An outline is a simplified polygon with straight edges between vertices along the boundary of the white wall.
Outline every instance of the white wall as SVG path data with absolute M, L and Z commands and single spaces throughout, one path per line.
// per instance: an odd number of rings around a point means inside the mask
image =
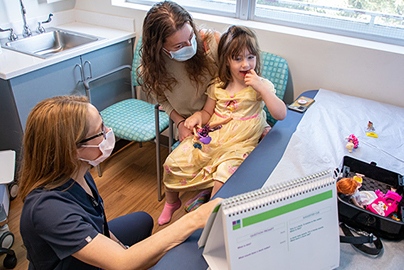
M 306 90 L 323 88 L 343 93 L 366 98 L 404 107 L 404 47 L 364 41 L 359 39 L 347 38 L 266 24 L 212 16 L 206 16 L 199 14 L 192 14 L 199 25 L 215 29 L 222 32 L 231 24 L 243 24 L 255 29 L 259 37 L 262 50 L 268 51 L 283 57 L 288 61 L 292 75 L 295 97 Z M 39 3 L 44 0 L 25 0 L 28 18 L 42 16 L 46 19 L 48 13 L 75 8 L 76 9 L 121 16 L 135 18 L 136 32 L 140 34 L 143 21 L 147 8 L 133 9 L 111 6 L 111 0 L 66 0 L 53 4 L 47 4 Z M 0 27 L 4 27 L 3 15 L 8 18 L 6 22 L 17 20 L 21 22 L 21 17 L 18 0 L 0 0 Z M 7 10 L 6 14 L 2 14 L 3 6 Z
M 23 3 L 26 9 L 26 17 L 31 30 L 35 30 L 38 21 L 44 21 L 48 18 L 48 14 L 52 13 L 72 9 L 73 9 L 76 3 L 76 0 L 64 0 L 50 4 L 47 3 L 46 0 L 23 0 Z M 13 27 L 17 34 L 21 34 L 22 30 L 22 17 L 20 4 L 20 0 L 0 0 L 0 28 L 4 28 Z
M 212 28 L 222 32 L 231 24 L 243 24 L 254 28 L 258 35 L 260 40 L 261 49 L 282 56 L 288 61 L 293 81 L 294 97 L 307 90 L 323 88 L 347 94 L 379 101 L 404 107 L 404 47 L 382 44 L 360 40 L 282 27 L 260 23 L 256 23 L 240 20 L 193 14 L 198 24 Z M 136 31 L 140 33 L 146 11 L 111 6 L 111 0 L 76 0 L 76 9 L 80 9 L 130 17 L 134 17 L 136 21 Z

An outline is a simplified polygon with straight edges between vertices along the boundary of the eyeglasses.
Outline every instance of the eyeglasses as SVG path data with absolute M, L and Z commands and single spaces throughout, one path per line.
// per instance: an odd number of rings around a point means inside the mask
M 95 138 L 102 136 L 103 136 L 105 140 L 106 136 L 106 128 L 104 124 L 104 122 L 102 122 L 102 131 L 99 133 L 88 138 L 82 140 L 78 143 L 81 144 L 87 142 Z

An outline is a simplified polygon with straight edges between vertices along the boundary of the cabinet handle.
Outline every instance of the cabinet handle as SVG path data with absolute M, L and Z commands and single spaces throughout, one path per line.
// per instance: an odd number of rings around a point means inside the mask
M 90 73 L 90 76 L 85 78 L 87 81 L 87 79 L 91 79 L 92 77 L 92 69 L 91 62 L 87 60 L 87 61 L 84 62 L 83 67 L 83 74 L 85 74 L 85 68 L 86 64 L 88 64 Z
M 76 84 L 80 84 L 79 83 L 84 81 L 83 78 L 83 70 L 81 65 L 80 64 L 76 64 L 74 68 L 75 71 L 76 67 L 78 67 L 80 71 L 80 78 L 77 82 Z

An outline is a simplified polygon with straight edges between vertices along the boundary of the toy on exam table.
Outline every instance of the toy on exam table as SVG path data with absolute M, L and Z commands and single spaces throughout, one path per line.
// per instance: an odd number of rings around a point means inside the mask
M 367 127 L 367 129 L 365 130 L 370 131 L 375 131 L 375 127 L 374 129 L 373 124 L 371 121 L 369 121 Z
M 373 137 L 377 138 L 378 136 L 375 132 L 374 133 L 375 129 L 372 122 L 370 121 L 368 121 L 368 126 L 367 124 L 366 132 L 365 132 L 367 136 L 372 137 Z
M 209 135 L 209 133 L 217 130 L 221 129 L 222 125 L 226 124 L 232 120 L 234 118 L 230 117 L 220 121 L 212 122 L 211 122 L 207 124 L 203 127 L 201 128 L 200 126 L 197 130 L 194 126 L 194 134 L 193 143 L 194 141 L 193 147 L 201 149 L 202 145 L 198 142 L 200 142 L 204 144 L 208 144 L 210 143 L 212 138 Z
M 346 143 L 346 148 L 348 149 L 351 154 L 352 150 L 357 148 L 359 144 L 359 142 L 355 135 L 353 134 L 350 135 L 344 139 L 347 139 L 348 141 L 347 145 Z
M 370 137 L 378 138 L 378 136 L 375 132 L 374 133 L 375 129 L 372 122 L 370 121 L 369 120 L 366 130 L 366 135 Z

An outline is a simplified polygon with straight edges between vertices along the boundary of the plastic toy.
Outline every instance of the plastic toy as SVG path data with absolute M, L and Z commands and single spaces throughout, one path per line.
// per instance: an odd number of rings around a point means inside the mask
M 360 204 L 360 198 L 358 189 L 363 185 L 352 178 L 341 178 L 337 183 L 337 192 L 349 196 L 354 205 L 355 205 L 361 208 L 365 208 Z
M 356 174 L 357 175 L 353 176 L 353 179 L 358 182 L 362 184 L 364 175 Z
M 375 193 L 377 194 L 378 198 L 375 200 L 369 205 L 368 205 L 366 209 L 374 213 L 378 214 L 382 216 L 387 216 L 391 213 L 395 211 L 396 211 L 398 205 L 402 198 L 398 193 L 389 190 L 386 194 L 383 194 L 380 190 L 376 190 Z
M 378 138 L 378 135 L 374 132 L 366 132 L 366 134 L 369 138 L 370 137 Z
M 368 137 L 371 137 L 378 138 L 378 136 L 375 132 L 374 133 L 375 129 L 372 122 L 370 121 L 369 120 L 366 130 L 366 132 L 365 132 Z
M 394 213 L 391 217 L 393 219 L 397 221 L 401 221 L 397 214 L 398 213 Z
M 353 149 L 354 149 L 358 148 L 359 142 L 355 135 L 353 134 L 352 134 L 345 138 L 345 139 L 349 140 L 348 141 L 346 145 L 346 147 L 349 151 L 351 153 Z
M 209 135 L 209 133 L 218 130 L 222 128 L 222 125 L 226 124 L 232 120 L 234 118 L 230 117 L 216 122 L 211 122 L 207 124 L 203 127 L 201 128 L 200 126 L 197 130 L 194 126 L 194 136 L 193 140 L 194 144 L 193 143 L 194 148 L 199 148 L 200 150 L 203 146 L 199 143 L 208 144 L 210 143 L 212 138 Z
M 375 131 L 375 127 L 374 129 L 373 124 L 371 121 L 369 121 L 367 127 L 367 129 L 365 130 L 370 131 Z

